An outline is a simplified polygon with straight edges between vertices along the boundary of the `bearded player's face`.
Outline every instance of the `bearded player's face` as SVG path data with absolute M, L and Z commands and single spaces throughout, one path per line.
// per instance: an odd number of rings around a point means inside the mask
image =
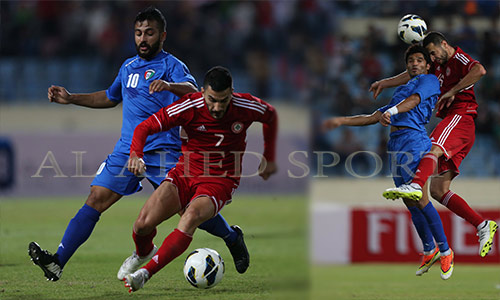
M 436 45 L 433 43 L 429 43 L 426 47 L 429 52 L 432 61 L 437 63 L 443 65 L 447 62 L 449 58 L 446 51 L 444 47 L 446 42 L 444 41 L 440 43 L 442 44 Z
M 206 89 L 202 88 L 202 92 L 209 111 L 213 118 L 217 119 L 221 119 L 224 115 L 227 109 L 232 98 L 233 88 L 228 88 L 225 90 L 218 92 L 214 91 L 210 85 Z
M 166 32 L 162 32 L 158 29 L 158 25 L 156 21 L 146 20 L 142 21 L 135 22 L 135 39 L 136 49 L 139 56 L 145 60 L 149 60 L 156 56 L 161 50 L 166 37 Z

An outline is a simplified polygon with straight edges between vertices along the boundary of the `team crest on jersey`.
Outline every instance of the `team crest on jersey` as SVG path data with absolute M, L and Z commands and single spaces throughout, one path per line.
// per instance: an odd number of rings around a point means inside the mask
M 232 124 L 231 128 L 233 132 L 237 134 L 241 132 L 244 126 L 243 125 L 241 122 L 236 122 Z
M 450 68 L 448 67 L 447 66 L 446 72 L 446 76 L 449 76 L 451 72 Z
M 150 69 L 146 70 L 146 71 L 144 75 L 145 80 L 147 80 L 153 77 L 155 73 L 155 71 L 151 69 Z

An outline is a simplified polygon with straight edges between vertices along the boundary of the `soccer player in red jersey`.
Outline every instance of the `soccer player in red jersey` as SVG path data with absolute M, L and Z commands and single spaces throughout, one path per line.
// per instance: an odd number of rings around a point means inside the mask
M 419 200 L 422 195 L 422 188 L 427 180 L 434 172 L 437 166 L 439 176 L 432 177 L 430 187 L 430 192 L 432 197 L 477 228 L 480 243 L 479 252 L 481 257 L 486 256 L 491 249 L 493 238 L 498 226 L 493 220 L 486 220 L 471 208 L 464 199 L 450 190 L 451 181 L 459 174 L 459 165 L 471 149 L 475 139 L 475 127 L 474 120 L 477 115 L 477 104 L 473 88 L 475 83 L 486 74 L 486 70 L 478 61 L 473 59 L 458 47 L 452 47 L 440 32 L 430 32 L 423 41 L 423 45 L 429 50 L 433 63 L 430 72 L 437 76 L 441 86 L 441 96 L 436 106 L 437 110 L 436 116 L 443 119 L 436 127 L 431 134 L 432 148 L 421 160 L 412 183 L 391 189 L 393 195 Z M 372 84 L 370 88 L 376 98 L 384 88 L 398 85 L 410 79 L 406 71 L 396 76 L 378 81 Z
M 246 147 L 246 131 L 254 121 L 263 123 L 264 147 L 263 157 L 259 169 L 259 175 L 265 180 L 276 171 L 275 154 L 277 131 L 277 115 L 275 109 L 267 103 L 249 94 L 233 93 L 231 73 L 226 69 L 220 66 L 210 69 L 206 74 L 201 92 L 189 94 L 172 104 L 162 109 L 138 125 L 135 129 L 131 145 L 128 169 L 137 176 L 145 172 L 145 165 L 142 159 L 144 146 L 148 136 L 181 125 L 187 136 L 187 142 L 183 143 L 183 153 L 175 167 L 170 170 L 165 179 L 146 202 L 133 226 L 133 236 L 137 254 L 149 253 L 153 247 L 153 238 L 157 226 L 177 213 L 182 214 L 177 228 L 167 236 L 155 256 L 142 268 L 124 278 L 130 293 L 137 290 L 157 272 L 187 249 L 197 226 L 215 215 L 227 204 L 231 202 L 232 195 L 238 186 L 241 174 L 242 157 Z

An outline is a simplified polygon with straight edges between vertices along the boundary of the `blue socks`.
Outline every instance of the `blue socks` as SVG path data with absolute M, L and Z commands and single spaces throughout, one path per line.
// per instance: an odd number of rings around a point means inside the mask
M 427 221 L 428 225 L 433 236 L 436 241 L 441 253 L 445 252 L 449 250 L 449 246 L 447 240 L 440 217 L 437 211 L 430 201 L 421 211 Z
M 69 223 L 59 246 L 55 254 L 62 268 L 76 251 L 90 236 L 101 215 L 98 211 L 86 204 L 85 203 Z M 216 216 L 200 225 L 199 228 L 205 230 L 211 234 L 222 238 L 226 243 L 231 244 L 236 240 L 237 234 L 220 214 L 217 214 Z
M 92 232 L 101 215 L 98 211 L 84 203 L 83 206 L 69 223 L 56 253 L 56 255 L 62 268 L 78 248 L 88 239 Z
M 215 236 L 222 238 L 227 244 L 231 244 L 235 242 L 237 237 L 237 233 L 232 229 L 220 213 L 214 217 L 206 221 L 197 227 L 202 229 Z
M 413 223 L 421 240 L 423 244 L 423 251 L 427 252 L 433 250 L 435 247 L 435 245 L 432 232 L 426 218 L 423 213 L 418 207 L 414 206 L 408 206 L 409 211 L 410 211 Z

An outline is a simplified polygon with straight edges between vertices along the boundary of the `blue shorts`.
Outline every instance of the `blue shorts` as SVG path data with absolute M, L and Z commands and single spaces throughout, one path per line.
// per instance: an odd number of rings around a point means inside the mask
M 100 166 L 94 179 L 90 186 L 101 186 L 109 189 L 121 195 L 129 195 L 140 191 L 142 188 L 141 180 L 147 178 L 152 185 L 156 189 L 164 179 L 169 170 L 177 163 L 181 153 L 171 150 L 170 151 L 158 152 L 145 152 L 143 159 L 146 164 L 146 173 L 142 176 L 138 177 L 131 173 L 127 168 L 127 163 L 129 155 L 117 152 L 112 152 Z
M 390 157 L 390 167 L 394 182 L 397 187 L 403 184 L 410 183 L 414 176 L 421 159 L 426 153 L 430 151 L 432 143 L 426 133 L 409 128 L 395 131 L 390 134 L 390 139 L 387 146 Z

